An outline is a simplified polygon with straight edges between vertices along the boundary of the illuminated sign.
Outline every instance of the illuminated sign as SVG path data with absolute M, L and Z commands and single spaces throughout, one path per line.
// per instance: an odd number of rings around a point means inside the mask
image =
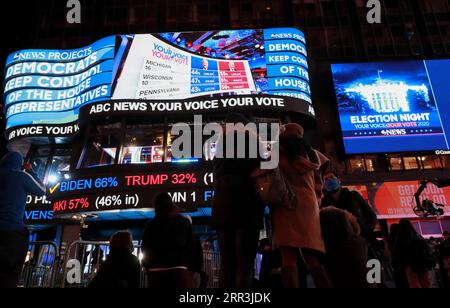
M 417 218 L 417 215 L 414 214 L 413 209 L 416 205 L 414 195 L 417 191 L 420 185 L 420 183 L 416 181 L 406 181 L 402 182 L 384 182 L 367 185 L 353 186 L 347 188 L 358 191 L 375 209 L 379 219 L 390 219 L 413 218 Z M 445 210 L 445 215 L 450 217 L 450 187 L 444 188 L 439 188 L 434 185 L 429 184 L 421 196 L 422 201 L 426 199 L 430 200 L 436 203 L 446 205 Z
M 26 201 L 26 205 L 24 217 L 25 223 L 26 225 L 45 224 L 52 222 L 54 211 L 53 213 L 53 209 L 52 202 L 47 200 L 45 196 L 40 197 L 36 196 L 32 196 L 28 195 Z
M 83 105 L 102 100 L 110 100 L 110 93 L 115 50 L 115 37 L 111 36 L 98 41 L 91 45 L 84 48 L 69 51 L 51 50 L 23 50 L 12 54 L 7 58 L 4 92 L 4 102 L 6 113 L 6 127 L 8 140 L 18 137 L 29 136 L 57 136 L 72 135 L 77 132 L 78 108 Z
M 29 136 L 69 136 L 79 132 L 78 121 L 89 121 L 90 117 L 102 116 L 106 113 L 161 113 L 234 110 L 239 109 L 270 110 L 302 113 L 314 118 L 314 110 L 311 104 L 305 34 L 294 28 L 265 29 L 121 35 L 107 37 L 83 48 L 72 50 L 22 50 L 9 55 L 5 69 L 4 100 L 6 119 L 6 135 L 8 140 Z
M 368 63 L 336 64 L 332 65 L 335 88 L 345 148 L 348 154 L 446 150 L 450 149 L 450 106 L 447 102 L 450 94 L 447 83 L 450 69 L 450 60 L 434 60 L 430 61 L 413 61 Z
M 127 170 L 113 171 L 108 175 L 96 174 L 92 176 L 86 176 L 71 174 L 71 180 L 63 180 L 48 187 L 48 195 L 52 202 L 53 211 L 56 216 L 81 212 L 92 212 L 114 210 L 139 209 L 151 209 L 153 205 L 153 199 L 159 192 L 167 192 L 172 196 L 172 200 L 185 211 L 195 210 L 199 207 L 207 207 L 212 205 L 214 176 L 212 172 L 206 171 L 201 171 L 185 165 L 184 167 L 173 167 L 171 171 L 145 171 L 141 170 L 131 171 Z M 109 175 L 114 173 L 114 176 Z

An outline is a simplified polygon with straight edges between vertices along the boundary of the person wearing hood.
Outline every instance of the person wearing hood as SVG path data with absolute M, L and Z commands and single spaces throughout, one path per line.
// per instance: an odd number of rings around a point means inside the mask
M 3 157 L 0 161 L 0 288 L 12 288 L 17 287 L 19 277 L 26 255 L 28 247 L 28 232 L 25 227 L 24 222 L 25 207 L 27 195 L 43 196 L 45 193 L 45 188 L 31 175 L 26 172 L 22 171 L 23 163 L 23 159 L 20 153 L 14 152 L 10 152 Z
M 283 286 L 289 288 L 299 288 L 297 265 L 298 260 L 302 259 L 311 275 L 317 288 L 330 288 L 330 283 L 322 262 L 325 251 L 325 246 L 322 238 L 319 211 L 320 184 L 318 180 L 318 175 L 328 163 L 328 159 L 324 155 L 310 147 L 303 138 L 304 131 L 301 126 L 295 123 L 291 123 L 284 126 L 280 135 L 280 162 L 279 166 L 284 175 L 291 186 L 293 191 L 297 197 L 298 203 L 296 207 L 275 206 L 272 210 L 273 236 L 273 244 L 281 249 L 282 257 L 282 276 Z

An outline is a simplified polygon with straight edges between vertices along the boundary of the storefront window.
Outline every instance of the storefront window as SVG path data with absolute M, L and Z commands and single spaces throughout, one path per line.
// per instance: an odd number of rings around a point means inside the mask
M 49 145 L 44 147 L 39 147 L 31 158 L 29 162 L 32 166 L 32 168 L 37 177 L 43 181 L 44 180 L 47 162 L 50 154 L 50 149 Z
M 403 164 L 402 159 L 400 155 L 392 155 L 388 157 L 390 169 L 392 171 L 398 171 L 403 170 Z
M 372 155 L 374 156 L 365 156 L 365 165 L 367 169 L 367 172 L 370 172 L 379 171 L 380 167 L 379 168 L 378 160 L 376 155 Z
M 172 160 L 172 147 L 171 149 L 172 141 L 172 137 L 170 131 L 167 134 L 167 144 L 165 154 L 165 162 L 171 162 Z
M 424 169 L 442 169 L 442 165 L 441 160 L 439 156 L 433 155 L 435 156 L 426 156 L 420 157 L 420 160 Z
M 134 126 L 128 129 L 125 135 L 124 143 L 120 154 L 119 161 L 120 164 L 141 164 L 162 163 L 164 155 L 164 146 L 163 129 L 153 127 L 150 125 L 142 125 L 140 126 Z
M 348 172 L 351 173 L 363 173 L 365 170 L 364 161 L 361 155 L 348 160 Z
M 114 136 L 94 136 L 89 139 L 87 146 L 86 152 L 84 158 L 83 167 L 88 168 L 109 165 L 114 164 L 117 150 L 120 144 L 118 138 Z
M 450 169 L 450 155 L 444 155 L 443 157 L 442 155 L 443 167 L 446 169 Z
M 419 165 L 418 158 L 416 157 L 405 157 L 403 158 L 404 162 L 405 170 L 417 170 L 420 168 Z
M 167 143 L 165 157 L 165 162 L 174 162 L 178 163 L 191 162 L 198 161 L 201 157 L 194 157 L 195 136 L 202 136 L 202 146 L 205 146 L 202 150 L 202 157 L 204 152 L 208 152 L 205 158 L 207 161 L 210 157 L 214 157 L 214 153 L 211 152 L 211 148 L 215 150 L 215 144 L 214 142 L 207 145 L 205 141 L 209 139 L 209 136 L 206 140 L 204 135 L 203 137 L 203 126 L 199 125 L 193 125 L 192 123 L 188 124 L 190 126 L 191 142 L 191 148 L 189 154 L 187 151 L 185 156 L 176 158 L 174 157 L 172 148 L 173 142 L 179 137 L 171 135 L 172 126 L 169 127 L 168 132 Z M 183 132 L 180 132 L 180 136 L 183 137 Z M 184 147 L 184 142 L 179 146 Z M 183 152 L 183 148 L 179 149 Z
M 70 162 L 72 150 L 70 149 L 56 149 L 53 156 L 46 179 L 45 183 L 53 184 L 57 182 L 61 179 L 69 176 Z

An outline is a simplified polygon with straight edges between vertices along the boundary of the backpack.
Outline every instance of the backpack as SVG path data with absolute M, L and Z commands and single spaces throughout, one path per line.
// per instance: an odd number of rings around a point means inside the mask
M 291 185 L 282 172 L 279 167 L 271 170 L 256 169 L 251 175 L 255 182 L 255 188 L 262 201 L 267 204 L 273 206 L 281 206 L 290 209 L 296 209 L 298 206 L 298 202 L 297 197 Z

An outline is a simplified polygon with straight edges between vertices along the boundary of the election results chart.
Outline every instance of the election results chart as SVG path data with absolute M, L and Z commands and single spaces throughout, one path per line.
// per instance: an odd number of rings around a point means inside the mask
M 133 97 L 137 99 L 183 99 L 198 96 L 228 92 L 237 92 L 241 94 L 250 94 L 256 91 L 248 61 L 244 60 L 218 60 L 208 57 L 197 56 L 166 43 L 152 35 L 135 35 L 122 74 L 127 77 L 120 81 L 113 97 L 115 99 L 121 99 Z M 134 78 L 137 74 L 138 78 Z
M 121 100 L 132 98 L 142 100 L 169 99 L 186 99 L 208 95 L 221 94 L 239 95 L 266 94 L 296 98 L 312 104 L 310 91 L 306 43 L 304 35 L 300 30 L 292 28 L 278 28 L 276 29 L 259 29 L 220 31 L 143 34 L 134 35 L 124 38 L 126 47 L 125 56 L 116 59 L 122 68 L 112 98 Z

